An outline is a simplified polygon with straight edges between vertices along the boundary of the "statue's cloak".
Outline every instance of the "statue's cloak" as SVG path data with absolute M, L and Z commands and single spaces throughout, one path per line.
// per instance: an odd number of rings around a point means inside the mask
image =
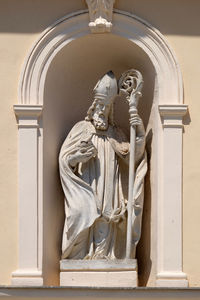
M 124 160 L 129 152 L 129 144 L 124 134 L 116 126 L 109 126 L 108 131 L 97 131 L 90 121 L 81 121 L 74 126 L 68 135 L 62 146 L 59 157 L 60 174 L 62 186 L 65 196 L 65 210 L 66 216 L 63 234 L 62 258 L 67 258 L 70 254 L 74 246 L 77 242 L 80 236 L 94 224 L 96 220 L 103 217 L 109 221 L 118 222 L 120 218 L 124 218 L 126 210 L 127 199 L 124 196 L 121 179 L 121 174 L 118 161 L 119 157 Z M 144 155 L 140 161 L 136 170 L 135 183 L 134 181 L 135 191 L 133 214 L 133 240 L 135 245 L 140 238 L 141 218 L 143 203 L 144 177 L 147 170 L 146 155 Z M 98 158 L 92 158 L 88 163 L 80 164 L 75 168 L 71 167 L 68 161 L 69 156 L 76 152 L 81 141 L 87 141 L 91 140 L 97 149 L 98 154 Z

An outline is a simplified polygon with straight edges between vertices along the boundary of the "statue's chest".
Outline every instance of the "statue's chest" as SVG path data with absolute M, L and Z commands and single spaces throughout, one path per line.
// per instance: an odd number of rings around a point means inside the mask
M 106 136 L 100 136 L 94 135 L 92 138 L 92 142 L 96 148 L 97 149 L 97 153 L 96 160 L 100 160 L 100 164 L 102 162 L 109 165 L 109 161 L 111 164 L 115 159 L 115 152 L 112 147 Z

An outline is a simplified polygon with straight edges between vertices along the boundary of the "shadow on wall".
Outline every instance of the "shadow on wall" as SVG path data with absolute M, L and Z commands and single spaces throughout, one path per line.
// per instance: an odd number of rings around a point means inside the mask
M 146 286 L 148 282 L 150 274 L 152 270 L 151 249 L 151 214 L 150 212 L 152 211 L 151 206 L 152 203 L 151 198 L 151 180 L 150 175 L 151 163 L 151 154 L 152 148 L 151 150 L 152 139 L 153 137 L 152 128 L 148 133 L 146 137 L 146 147 L 148 162 L 148 171 L 145 178 L 144 205 L 143 209 L 142 226 L 142 233 L 141 238 L 137 247 L 137 254 L 136 254 L 138 262 L 138 276 L 139 286 Z
M 149 119 L 151 115 L 154 86 L 155 72 L 147 56 L 136 46 L 131 42 L 118 36 L 103 34 L 96 39 L 96 35 L 89 35 L 78 39 L 72 42 L 61 50 L 54 59 L 49 69 L 45 83 L 43 121 L 44 147 L 44 215 L 44 254 L 45 284 L 51 285 L 55 285 L 59 283 L 59 262 L 61 251 L 61 247 L 62 233 L 64 221 L 64 211 L 63 202 L 64 196 L 61 187 L 58 169 L 58 157 L 61 146 L 65 138 L 74 124 L 85 118 L 88 109 L 92 102 L 92 91 L 98 80 L 109 70 L 113 70 L 117 78 L 126 70 L 133 68 L 137 69 L 143 74 L 144 80 L 143 98 L 141 100 L 139 107 L 139 113 L 144 121 L 145 127 L 149 127 Z M 115 103 L 115 122 L 128 134 L 129 132 L 129 125 L 128 106 L 121 97 L 117 97 Z M 143 238 L 144 249 L 149 249 L 150 238 L 149 232 L 145 228 Z M 145 220 L 150 219 L 150 206 L 145 203 Z M 150 195 L 150 183 L 146 187 L 146 192 Z M 147 281 L 147 272 L 142 273 L 146 276 L 141 282 Z M 149 199 L 146 203 L 150 203 Z
M 116 0 L 114 7 L 117 9 L 123 10 L 134 14 L 149 22 L 158 29 L 165 35 L 190 35 L 195 36 L 200 35 L 200 23 L 199 18 L 200 2 L 195 0 L 150 0 Z M 19 33 L 40 33 L 53 23 L 67 14 L 80 10 L 88 9 L 84 0 L 72 0 L 74 1 L 59 0 L 59 5 L 57 0 L 20 0 L 16 1 L 10 0 L 2 0 L 0 3 L 0 32 Z

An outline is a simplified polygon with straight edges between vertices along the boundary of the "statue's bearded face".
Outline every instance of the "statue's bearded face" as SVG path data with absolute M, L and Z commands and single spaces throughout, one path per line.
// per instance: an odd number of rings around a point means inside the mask
M 93 113 L 92 120 L 94 125 L 96 129 L 103 130 L 107 130 L 108 126 L 108 119 L 110 111 L 111 105 L 112 104 L 107 104 L 105 103 L 101 100 L 97 100 L 97 102 Z

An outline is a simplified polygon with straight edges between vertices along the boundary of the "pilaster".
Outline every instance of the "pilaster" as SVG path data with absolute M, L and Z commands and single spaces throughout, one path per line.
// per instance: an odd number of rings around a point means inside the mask
M 161 198 L 159 201 L 158 211 L 157 246 L 158 261 L 157 270 L 157 276 L 156 285 L 159 287 L 188 287 L 187 275 L 182 272 L 182 146 L 183 124 L 183 118 L 187 111 L 188 110 L 187 105 L 159 105 L 159 111 L 163 127 L 162 140 L 163 138 L 162 146 L 162 165 L 160 166 L 162 175 Z
M 25 285 L 36 286 L 43 285 L 42 271 L 40 258 L 42 249 L 40 242 L 40 238 L 41 232 L 39 227 L 41 211 L 40 212 L 39 197 L 39 187 L 38 178 L 39 174 L 38 163 L 38 158 L 39 120 L 42 110 L 42 105 L 14 105 L 14 110 L 16 115 L 18 126 L 19 144 L 18 155 L 19 171 L 18 176 L 19 192 L 18 196 L 19 206 L 19 233 L 18 254 L 19 258 L 18 265 L 18 270 L 12 273 L 12 285 Z

